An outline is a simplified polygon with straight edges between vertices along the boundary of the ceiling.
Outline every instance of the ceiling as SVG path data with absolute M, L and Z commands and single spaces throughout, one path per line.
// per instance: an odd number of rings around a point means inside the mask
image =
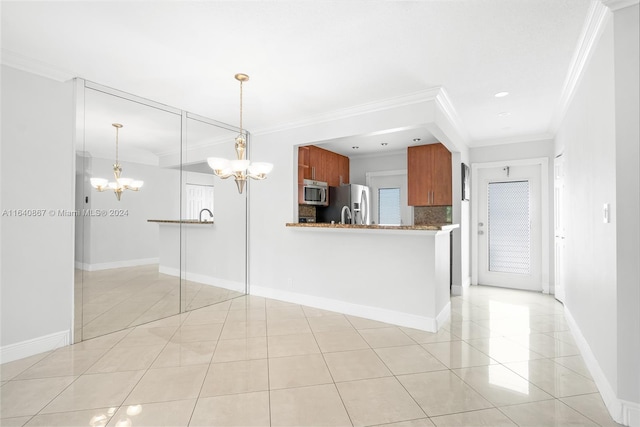
M 453 0 L 447 1 L 313 0 L 305 1 L 43 1 L 1 1 L 3 63 L 63 80 L 76 76 L 230 124 L 238 124 L 238 83 L 233 77 L 238 71 L 251 75 L 244 88 L 244 126 L 255 134 L 356 106 L 421 92 L 440 86 L 446 90 L 472 146 L 523 140 L 552 135 L 551 125 L 591 2 L 583 0 Z M 375 149 L 392 149 L 381 142 L 411 145 L 417 136 L 426 142 L 433 138 L 423 129 L 405 129 L 346 141 L 332 141 L 340 151 L 350 151 L 352 146 L 361 146 L 360 154 Z M 498 99 L 493 95 L 504 90 L 510 94 Z

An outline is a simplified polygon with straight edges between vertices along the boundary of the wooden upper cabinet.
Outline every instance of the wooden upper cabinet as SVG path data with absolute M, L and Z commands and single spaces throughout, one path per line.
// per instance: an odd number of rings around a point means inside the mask
M 319 181 L 327 182 L 329 186 L 338 186 L 349 182 L 349 161 L 348 157 L 314 146 L 300 147 L 301 148 L 308 148 L 309 152 L 309 177 L 304 179 L 311 179 Z
M 438 143 L 418 146 L 408 147 L 407 157 L 408 167 L 408 204 L 412 206 L 452 206 L 452 175 L 451 154 L 444 145 Z

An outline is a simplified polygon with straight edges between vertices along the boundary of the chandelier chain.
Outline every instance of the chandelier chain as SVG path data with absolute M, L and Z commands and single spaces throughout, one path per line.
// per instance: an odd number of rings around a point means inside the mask
M 243 116 L 243 82 L 241 79 L 240 84 L 240 136 L 242 136 L 243 132 L 243 120 L 242 122 Z

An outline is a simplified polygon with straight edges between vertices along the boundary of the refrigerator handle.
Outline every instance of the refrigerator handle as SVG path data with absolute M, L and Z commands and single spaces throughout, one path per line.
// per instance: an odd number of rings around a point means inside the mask
M 362 212 L 362 225 L 366 225 L 368 221 L 367 220 L 369 214 L 368 209 L 368 202 L 366 192 L 363 188 L 362 193 L 362 198 L 361 196 L 362 201 L 361 205 L 362 204 L 361 208 Z

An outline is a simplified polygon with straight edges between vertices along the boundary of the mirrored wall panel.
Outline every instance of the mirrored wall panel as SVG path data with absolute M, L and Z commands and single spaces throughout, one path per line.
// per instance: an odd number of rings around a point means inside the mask
M 234 181 L 222 183 L 207 166 L 206 157 L 210 155 L 224 155 L 217 150 L 229 151 L 226 156 L 233 154 L 234 128 L 208 119 L 187 119 L 187 113 L 130 95 L 89 83 L 79 98 L 78 142 L 76 149 L 76 230 L 75 343 L 227 300 L 246 294 L 246 196 L 238 194 Z
M 225 180 L 215 177 L 207 163 L 207 157 L 233 158 L 235 156 L 234 145 L 237 130 L 208 119 L 188 114 L 186 120 L 185 132 L 186 136 L 182 158 L 183 184 L 182 200 L 184 224 L 182 230 L 182 310 L 190 310 L 228 300 L 246 293 L 246 279 L 247 225 L 246 216 L 247 207 L 246 191 L 240 194 L 232 178 Z M 192 220 L 197 221 L 197 225 L 188 224 Z M 210 225 L 201 225 L 205 221 L 211 221 Z

